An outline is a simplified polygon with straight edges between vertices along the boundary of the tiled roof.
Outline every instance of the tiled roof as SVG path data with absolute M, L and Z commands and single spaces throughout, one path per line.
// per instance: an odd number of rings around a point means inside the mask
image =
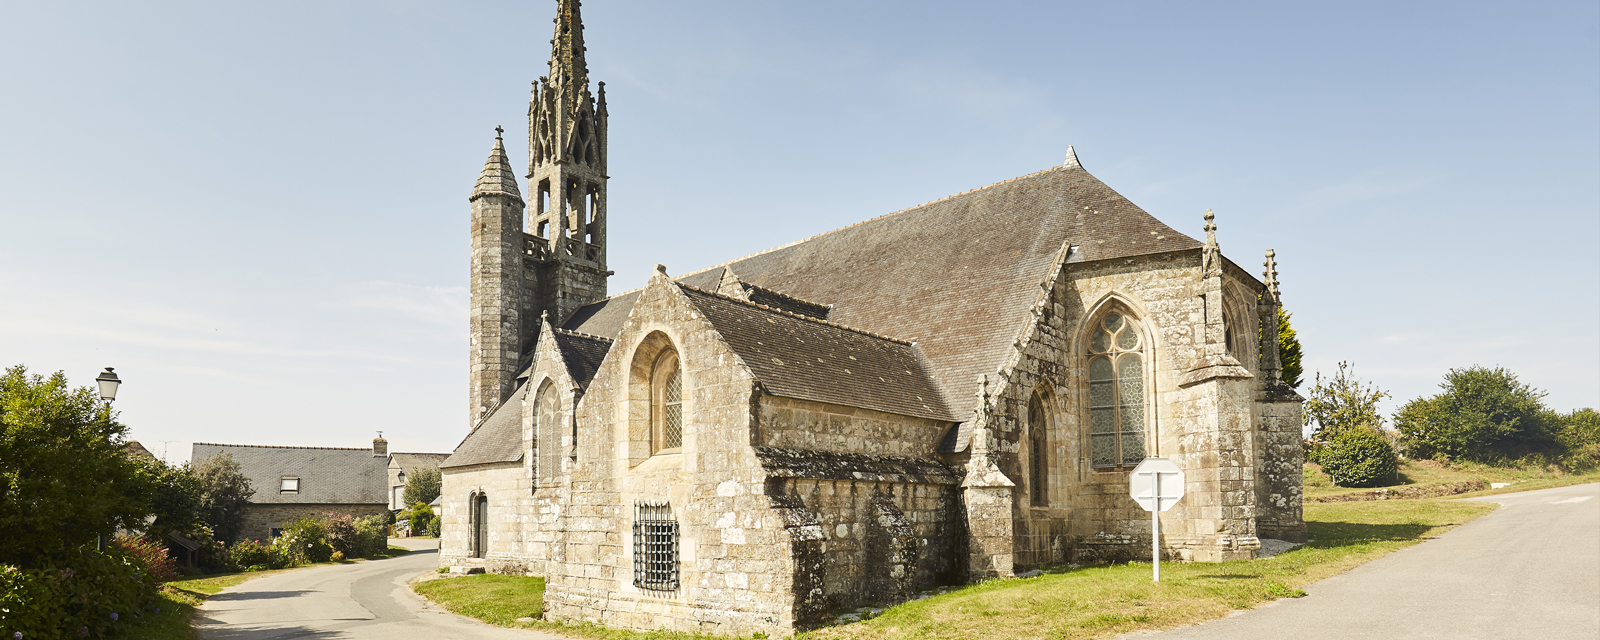
M 579 387 L 586 389 L 594 376 L 611 345 L 612 340 L 595 336 L 573 333 L 556 328 L 553 337 L 572 377 Z
M 960 421 L 948 407 L 914 345 L 811 318 L 683 286 L 681 290 L 772 395 L 815 401 L 938 420 Z
M 745 293 L 749 300 L 754 303 L 801 315 L 827 320 L 831 309 L 828 305 L 799 299 L 768 289 L 747 284 Z
M 448 453 L 395 453 L 390 455 L 394 462 L 398 464 L 401 471 L 408 473 L 419 467 L 438 466 L 452 454 Z
M 441 469 L 502 462 L 515 462 L 522 459 L 522 440 L 523 390 L 521 385 L 459 444 L 449 458 L 439 465 Z
M 387 504 L 387 456 L 374 456 L 371 448 L 335 448 L 221 444 L 196 442 L 193 447 L 192 459 L 197 461 L 228 452 L 240 466 L 241 473 L 250 479 L 255 491 L 250 503 L 259 504 Z M 281 479 L 286 476 L 299 478 L 299 491 L 291 493 L 280 492 Z
M 1065 165 L 890 214 L 677 278 L 679 283 L 714 291 L 725 266 L 732 268 L 742 281 L 800 299 L 833 304 L 829 321 L 915 342 L 953 409 L 963 414 L 976 403 L 977 376 L 998 370 L 1025 324 L 1055 255 L 1064 243 L 1079 245 L 1073 263 L 1200 248 L 1201 243 L 1166 226 L 1072 162 Z M 581 308 L 564 326 L 568 329 L 609 337 L 617 336 L 639 292 L 633 291 Z

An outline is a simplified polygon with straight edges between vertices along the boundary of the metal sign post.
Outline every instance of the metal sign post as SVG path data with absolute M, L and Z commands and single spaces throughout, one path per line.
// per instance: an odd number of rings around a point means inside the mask
M 1153 581 L 1159 581 L 1160 535 L 1159 512 L 1171 509 L 1184 495 L 1185 476 L 1182 470 L 1170 459 L 1150 457 L 1143 460 L 1130 474 L 1130 496 L 1143 508 L 1152 513 L 1152 553 Z

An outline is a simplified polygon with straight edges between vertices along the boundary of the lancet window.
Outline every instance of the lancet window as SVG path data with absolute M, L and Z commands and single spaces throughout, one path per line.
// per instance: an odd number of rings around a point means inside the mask
M 1089 409 L 1091 465 L 1102 470 L 1136 466 L 1146 455 L 1145 368 L 1146 354 L 1139 325 L 1133 318 L 1121 312 L 1113 311 L 1101 318 L 1090 337 L 1088 360 L 1090 400 Z
M 675 452 L 681 448 L 683 415 L 682 406 L 682 374 L 677 351 L 669 349 L 658 355 L 651 374 L 651 407 L 653 448 L 655 452 Z

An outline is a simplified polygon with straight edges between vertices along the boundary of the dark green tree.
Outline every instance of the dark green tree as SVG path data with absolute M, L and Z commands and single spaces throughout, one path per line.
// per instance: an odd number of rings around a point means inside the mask
M 200 511 L 202 518 L 212 529 L 217 540 L 230 544 L 236 542 L 242 531 L 245 509 L 255 492 L 248 477 L 243 475 L 238 464 L 228 452 L 193 462 L 193 473 L 201 484 L 201 500 Z
M 1591 408 L 1582 408 L 1560 417 L 1561 428 L 1557 438 L 1566 450 L 1561 462 L 1568 470 L 1581 473 L 1600 466 L 1600 413 Z
M 117 528 L 138 529 L 144 524 L 153 488 L 149 477 L 123 450 L 127 430 L 90 387 L 70 388 L 62 371 L 47 377 L 28 374 L 25 366 L 17 365 L 0 374 L 0 530 L 5 538 L 0 545 L 0 562 L 29 569 L 114 532 Z
M 1278 340 L 1281 371 L 1283 382 L 1293 389 L 1300 386 L 1303 373 L 1301 347 L 1295 331 L 1290 324 L 1292 314 L 1285 312 L 1283 308 L 1278 307 Z
M 1556 436 L 1561 427 L 1561 417 L 1545 407 L 1542 400 L 1546 393 L 1519 381 L 1515 374 L 1502 368 L 1476 366 L 1449 370 L 1441 387 L 1444 393 L 1428 398 L 1419 398 L 1404 405 L 1395 416 L 1395 424 L 1405 437 L 1409 454 L 1417 458 L 1433 458 L 1443 455 L 1449 458 L 1493 464 L 1504 463 L 1537 454 L 1557 454 L 1563 449 Z
M 408 474 L 403 492 L 404 504 L 429 504 L 441 494 L 442 478 L 439 468 L 435 466 L 420 466 L 415 468 Z
M 206 522 L 204 518 L 204 485 L 188 466 L 179 467 L 170 465 L 158 460 L 140 460 L 139 464 L 153 490 L 148 497 L 150 513 L 155 519 L 143 530 L 150 539 L 161 540 L 168 532 L 175 531 L 185 533 Z

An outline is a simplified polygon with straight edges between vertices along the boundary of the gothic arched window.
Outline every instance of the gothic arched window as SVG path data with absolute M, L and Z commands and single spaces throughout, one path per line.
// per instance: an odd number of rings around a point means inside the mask
M 1128 315 L 1114 311 L 1105 315 L 1094 328 L 1089 341 L 1090 445 L 1092 466 L 1098 468 L 1131 467 L 1138 464 L 1146 455 L 1144 364 L 1145 359 L 1140 330 L 1136 322 Z
M 1028 415 L 1028 424 L 1030 440 L 1030 459 L 1031 465 L 1029 478 L 1031 503 L 1036 506 L 1043 506 L 1047 504 L 1048 496 L 1047 490 L 1048 476 L 1048 425 L 1044 404 L 1037 393 L 1030 399 Z
M 668 349 L 658 356 L 652 369 L 650 378 L 651 396 L 651 420 L 653 449 L 656 453 L 677 451 L 682 446 L 682 380 L 680 364 L 676 351 Z

